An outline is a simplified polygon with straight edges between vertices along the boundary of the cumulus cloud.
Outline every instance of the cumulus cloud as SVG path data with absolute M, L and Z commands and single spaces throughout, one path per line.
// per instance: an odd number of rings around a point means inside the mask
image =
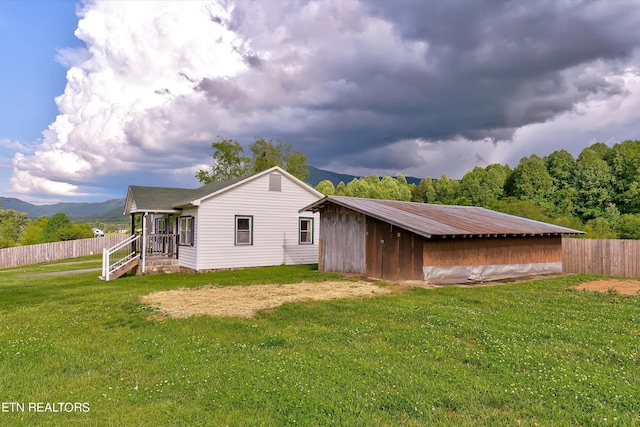
M 140 165 L 150 166 L 150 174 L 162 172 L 172 166 L 168 163 L 193 143 L 211 140 L 211 132 L 195 131 L 191 111 L 197 108 L 200 97 L 192 80 L 229 76 L 245 68 L 244 62 L 234 48 L 237 38 L 233 33 L 211 19 L 211 15 L 228 16 L 230 12 L 220 5 L 198 2 L 93 2 L 85 4 L 75 35 L 86 43 L 86 50 L 60 51 L 59 60 L 70 65 L 65 92 L 56 99 L 60 114 L 43 134 L 44 139 L 31 156 L 17 158 L 12 184 L 17 192 L 82 194 L 82 185 L 96 185 L 101 180 L 108 181 L 115 175 L 140 171 Z
M 86 44 L 86 49 L 61 51 L 58 59 L 69 67 L 65 92 L 56 99 L 60 114 L 44 133 L 41 144 L 14 164 L 13 188 L 24 192 L 82 194 L 89 188 L 105 188 L 148 180 L 147 184 L 186 185 L 197 165 L 208 164 L 210 144 L 218 134 L 248 144 L 257 136 L 279 138 L 307 154 L 311 164 L 347 173 L 401 173 L 417 176 L 459 176 L 476 165 L 517 162 L 519 154 L 528 155 L 542 148 L 530 134 L 549 135 L 589 117 L 592 133 L 575 128 L 573 136 L 552 149 L 584 146 L 594 137 L 606 136 L 614 122 L 620 129 L 635 130 L 631 100 L 639 98 L 638 69 L 632 66 L 638 58 L 640 9 L 630 2 L 581 1 L 535 2 L 481 0 L 476 2 L 410 1 L 385 2 L 364 0 L 347 2 L 303 1 L 202 1 L 123 2 L 91 1 L 84 4 L 75 35 Z M 616 116 L 627 120 L 612 119 L 611 108 L 617 108 Z

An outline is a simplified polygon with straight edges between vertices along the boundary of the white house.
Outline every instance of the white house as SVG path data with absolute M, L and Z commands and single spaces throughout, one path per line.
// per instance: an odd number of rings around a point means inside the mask
M 198 272 L 221 269 L 289 264 L 318 263 L 319 213 L 299 213 L 300 209 L 322 198 L 322 194 L 284 170 L 277 166 L 248 177 L 213 183 L 196 189 L 129 186 L 124 213 L 130 215 L 132 234 L 138 229 L 141 235 L 141 265 L 144 273 L 146 262 L 152 258 L 163 257 L 176 259 L 180 268 Z

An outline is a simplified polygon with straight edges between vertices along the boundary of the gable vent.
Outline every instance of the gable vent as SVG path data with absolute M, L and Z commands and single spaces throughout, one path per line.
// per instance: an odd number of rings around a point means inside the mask
M 280 192 L 281 190 L 281 180 L 282 176 L 279 174 L 274 173 L 269 175 L 269 191 Z

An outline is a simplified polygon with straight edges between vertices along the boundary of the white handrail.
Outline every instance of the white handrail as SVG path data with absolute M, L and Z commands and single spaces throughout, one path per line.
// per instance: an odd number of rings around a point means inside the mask
M 128 253 L 128 254 L 111 264 L 110 259 L 111 254 L 126 247 L 128 245 L 132 244 L 142 237 L 139 235 L 132 235 L 132 236 L 108 249 L 103 249 L 102 272 L 102 278 L 106 281 L 110 281 L 110 274 L 130 262 L 140 257 L 140 253 L 138 253 L 134 250 Z

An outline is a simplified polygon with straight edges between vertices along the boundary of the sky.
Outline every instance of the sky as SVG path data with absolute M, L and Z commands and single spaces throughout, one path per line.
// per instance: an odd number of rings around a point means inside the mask
M 279 1 L 198 1 L 0 0 L 0 196 L 17 198 L 34 203 L 101 201 L 125 196 L 129 184 L 196 188 L 195 171 L 212 166 L 212 145 L 219 137 L 235 139 L 246 148 L 258 137 L 281 141 L 306 154 L 312 166 L 355 175 L 398 175 L 460 178 L 473 167 L 499 163 L 515 167 L 522 157 L 565 149 L 576 157 L 584 148 L 598 141 L 610 145 L 640 136 L 640 0 L 580 1 L 423 0 Z

